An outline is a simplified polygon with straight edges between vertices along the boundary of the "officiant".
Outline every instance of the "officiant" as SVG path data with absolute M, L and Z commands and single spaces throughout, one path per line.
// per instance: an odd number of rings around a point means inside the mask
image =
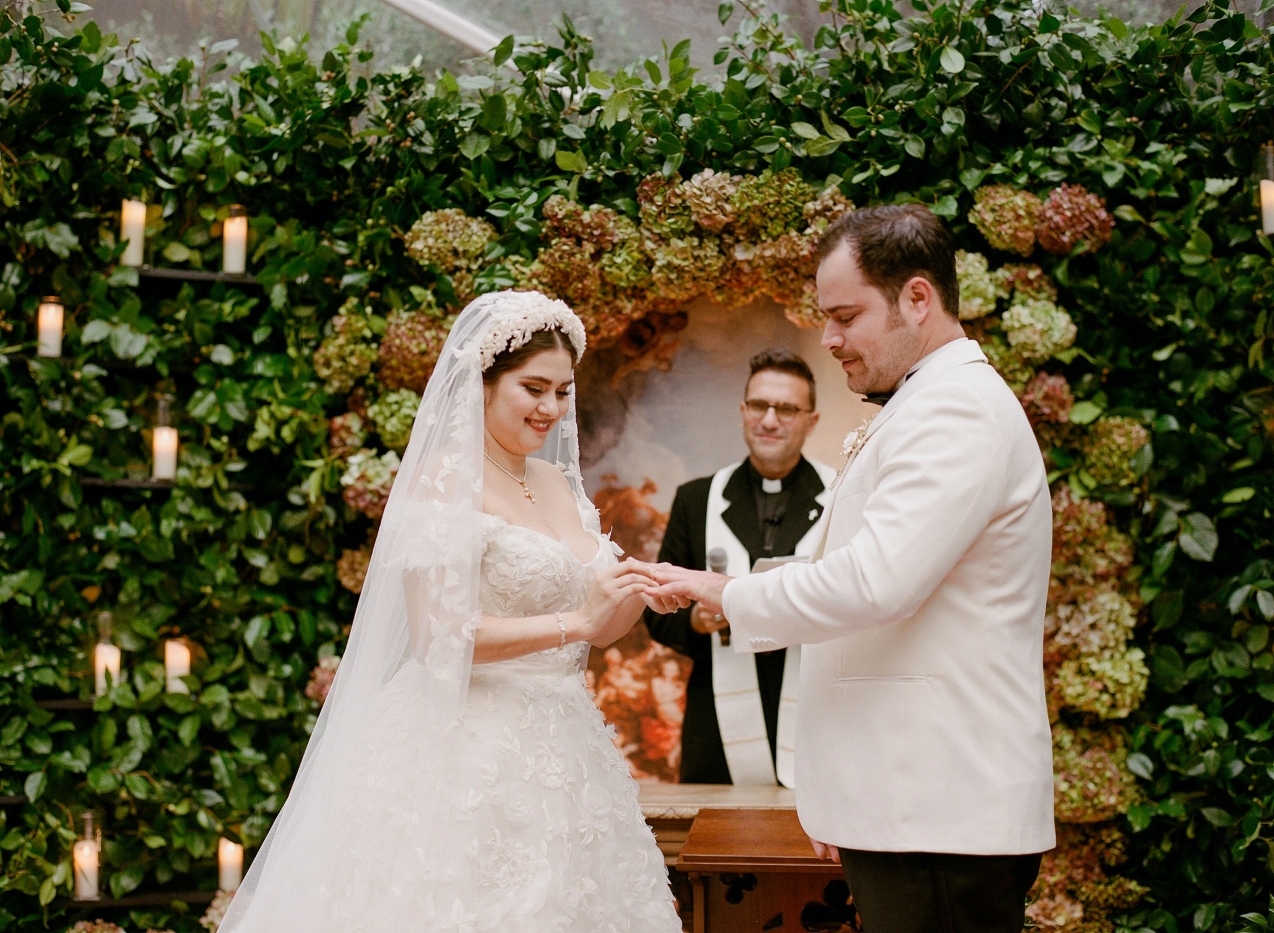
M 789 350 L 774 347 L 753 356 L 740 410 L 748 458 L 678 487 L 658 560 L 693 569 L 714 569 L 733 575 L 747 574 L 758 559 L 808 554 L 815 545 L 811 531 L 820 516 L 835 470 L 801 456 L 803 446 L 818 422 L 814 377 L 806 361 Z M 793 786 L 793 755 L 800 647 L 743 655 L 731 648 L 728 626 L 721 617 L 694 606 L 668 615 L 647 611 L 645 619 L 652 638 L 693 659 L 694 665 L 687 687 L 680 770 L 681 783 Z

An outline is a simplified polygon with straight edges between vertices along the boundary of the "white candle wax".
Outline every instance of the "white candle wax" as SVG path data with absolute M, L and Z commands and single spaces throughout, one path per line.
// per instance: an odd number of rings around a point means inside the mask
M 127 246 L 120 259 L 120 263 L 125 266 L 139 266 L 143 265 L 146 216 L 146 203 L 137 200 L 125 199 L 122 206 L 121 219 L 121 241 L 127 241 Z
M 219 874 L 219 890 L 229 892 L 237 891 L 242 879 L 243 857 L 243 846 L 223 837 L 219 839 L 218 852 Z
M 38 315 L 38 343 L 37 354 L 42 357 L 60 357 L 61 353 L 63 333 L 64 311 L 63 305 L 55 299 L 45 299 L 39 304 Z
M 1260 194 L 1263 232 L 1269 235 L 1274 234 L 1274 180 L 1262 179 L 1260 183 Z
M 74 896 L 76 900 L 95 900 L 99 898 L 99 859 L 98 842 L 88 839 L 81 839 L 73 845 L 74 879 Z
M 243 274 L 246 269 L 246 248 L 248 229 L 248 219 L 246 215 L 229 216 L 223 223 L 223 273 Z
M 121 648 L 112 644 L 100 643 L 95 647 L 94 656 L 95 682 L 95 692 L 98 697 L 105 694 L 111 685 L 118 684 L 119 680 L 121 664 Z
M 176 428 L 164 426 L 158 426 L 153 429 L 153 468 L 152 475 L 154 479 L 163 480 L 171 480 L 175 478 L 178 446 L 178 433 Z
M 167 640 L 165 644 L 165 658 L 166 688 L 169 693 L 190 693 L 189 687 L 180 678 L 190 674 L 191 654 L 189 646 L 178 640 Z

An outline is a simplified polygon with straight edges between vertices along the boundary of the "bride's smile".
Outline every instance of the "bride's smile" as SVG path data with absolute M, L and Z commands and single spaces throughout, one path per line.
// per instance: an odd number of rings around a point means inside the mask
M 485 424 L 487 437 L 486 452 L 504 467 L 520 475 L 525 464 L 525 457 L 541 449 L 549 433 L 567 412 L 573 377 L 573 362 L 567 350 L 557 347 L 534 354 L 520 366 L 504 373 L 485 387 Z

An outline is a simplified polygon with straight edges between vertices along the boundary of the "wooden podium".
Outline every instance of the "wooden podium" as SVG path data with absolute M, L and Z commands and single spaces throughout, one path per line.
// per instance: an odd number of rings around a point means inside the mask
M 694 933 L 806 933 L 847 933 L 856 929 L 856 919 L 839 865 L 817 858 L 797 818 L 793 793 L 783 788 L 692 785 L 644 785 L 641 794 L 643 809 L 670 866 L 685 874 L 692 892 L 690 927 Z

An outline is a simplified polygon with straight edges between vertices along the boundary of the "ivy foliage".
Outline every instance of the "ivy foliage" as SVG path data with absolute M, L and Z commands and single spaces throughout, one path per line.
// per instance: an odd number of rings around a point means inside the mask
M 0 794 L 23 799 L 3 809 L 0 930 L 65 918 L 79 813 L 92 809 L 104 826 L 103 877 L 109 893 L 212 888 L 218 835 L 259 843 L 283 800 L 317 709 L 303 688 L 318 657 L 341 652 L 355 597 L 337 583 L 336 558 L 366 540 L 368 519 L 343 504 L 327 419 L 340 410 L 311 362 L 326 325 L 349 298 L 362 303 L 374 330 L 395 310 L 455 302 L 450 279 L 407 258 L 403 236 L 424 211 L 457 208 L 498 228 L 476 288 L 499 288 L 511 281 L 502 259 L 535 254 L 544 202 L 555 193 L 636 216 L 636 185 L 651 173 L 798 169 L 810 181 L 835 184 L 856 203 L 917 200 L 947 219 L 964 249 L 994 253 L 967 219 L 976 189 L 997 182 L 1042 193 L 1066 181 L 1103 194 L 1118 223 L 1103 250 L 1045 259 L 1082 336 L 1061 361 L 1083 417 L 1128 416 L 1152 430 L 1135 486 L 1111 492 L 1068 479 L 1077 493 L 1105 496 L 1135 539 L 1144 618 L 1137 637 L 1152 663 L 1151 695 L 1128 724 L 1143 800 L 1129 811 L 1134 876 L 1152 891 L 1129 925 L 1167 931 L 1232 929 L 1274 894 L 1274 551 L 1271 547 L 1274 415 L 1274 249 L 1258 229 L 1252 170 L 1274 103 L 1270 35 L 1218 1 L 1159 26 L 1134 29 L 1016 0 L 913 4 L 920 13 L 904 20 L 888 0 L 824 0 L 827 23 L 807 50 L 763 9 L 722 4 L 721 21 L 737 23 L 711 77 L 691 69 L 686 43 L 615 74 L 593 69 L 591 46 L 566 23 L 556 44 L 501 42 L 490 64 L 463 76 L 405 68 L 371 75 L 355 34 L 317 60 L 295 41 L 265 38 L 263 59 L 249 62 L 220 43 L 179 62 L 153 63 L 88 21 L 64 34 L 39 17 L 0 17 L 0 556 Z M 148 201 L 148 263 L 197 270 L 220 266 L 220 225 L 234 202 L 251 208 L 250 264 L 258 283 L 164 286 L 119 265 L 118 210 L 124 196 Z M 149 475 L 149 431 L 160 395 L 173 396 L 183 453 L 173 490 L 120 487 Z M 106 611 L 126 675 L 88 710 L 57 706 L 68 698 L 92 699 L 91 650 Z M 58 294 L 68 309 L 63 359 L 33 357 L 35 310 L 43 294 Z M 182 636 L 197 646 L 187 694 L 165 692 L 161 641 Z M 178 909 L 135 913 L 132 923 L 196 929 L 194 916 Z

